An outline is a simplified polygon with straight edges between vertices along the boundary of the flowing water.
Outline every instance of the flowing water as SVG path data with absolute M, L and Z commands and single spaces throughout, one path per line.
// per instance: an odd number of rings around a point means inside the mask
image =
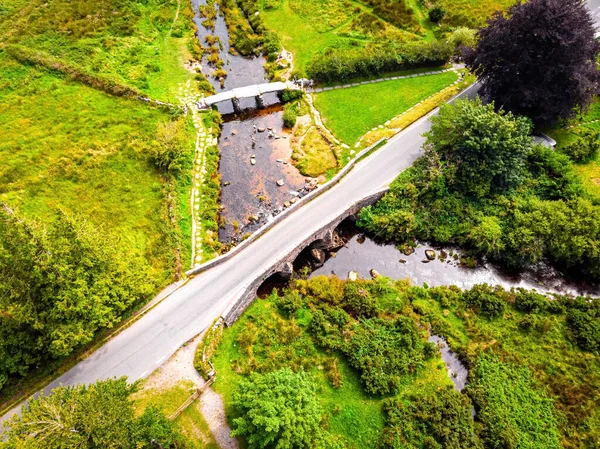
M 455 353 L 451 351 L 446 342 L 442 337 L 435 335 L 431 335 L 428 339 L 428 341 L 436 344 L 440 351 L 441 357 L 446 366 L 446 369 L 449 377 L 454 384 L 455 389 L 458 391 L 462 391 L 466 385 L 468 376 L 468 370 L 458 358 Z
M 245 235 L 254 231 L 281 211 L 287 203 L 304 194 L 305 179 L 291 162 L 291 136 L 284 130 L 282 120 L 283 110 L 276 93 L 263 95 L 264 109 L 258 109 L 254 98 L 240 99 L 241 113 L 235 115 L 231 101 L 226 101 L 218 104 L 218 110 L 223 116 L 224 121 L 219 139 L 220 157 L 219 171 L 222 183 L 219 240 L 226 244 L 235 244 Z M 199 13 L 193 18 L 198 28 L 198 38 L 201 44 L 206 47 L 206 37 L 210 35 L 218 36 L 222 44 L 219 56 L 225 62 L 224 69 L 229 73 L 222 84 L 212 76 L 214 68 L 209 65 L 205 56 L 202 61 L 202 71 L 218 93 L 239 87 L 268 82 L 264 68 L 265 59 L 261 57 L 245 57 L 230 53 L 229 36 L 225 20 L 217 10 L 214 31 L 204 28 Z M 194 10 L 205 4 L 207 0 L 193 0 Z
M 540 292 L 547 293 L 600 296 L 600 290 L 597 285 L 588 284 L 583 281 L 567 278 L 556 269 L 545 264 L 539 264 L 519 273 L 509 273 L 494 264 L 484 263 L 470 269 L 460 264 L 460 250 L 453 248 L 437 248 L 435 260 L 429 261 L 425 254 L 425 250 L 433 248 L 425 244 L 418 245 L 413 254 L 407 256 L 393 244 L 378 242 L 362 233 L 352 225 L 346 224 L 340 231 L 347 241 L 346 246 L 334 253 L 330 253 L 324 264 L 313 270 L 311 276 L 334 274 L 345 279 L 350 271 L 356 271 L 362 278 L 370 278 L 370 270 L 374 269 L 382 275 L 395 279 L 409 278 L 414 285 L 421 285 L 425 283 L 430 286 L 455 285 L 466 290 L 477 284 L 487 283 L 493 285 L 500 285 L 507 289 L 516 288 L 535 289 Z M 443 250 L 446 256 L 445 260 L 440 259 Z

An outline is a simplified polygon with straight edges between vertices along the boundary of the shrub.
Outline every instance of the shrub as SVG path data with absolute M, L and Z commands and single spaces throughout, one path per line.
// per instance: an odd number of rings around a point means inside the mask
M 567 316 L 567 324 L 573 338 L 579 347 L 586 351 L 595 352 L 600 351 L 600 300 L 596 299 L 588 301 L 583 298 L 578 298 L 569 302 Z
M 463 292 L 463 300 L 468 307 L 476 309 L 481 315 L 491 318 L 497 317 L 503 314 L 506 306 L 506 302 L 504 298 L 505 293 L 502 287 L 497 286 L 495 288 L 487 284 L 477 284 L 470 290 Z
M 434 23 L 438 23 L 442 20 L 445 15 L 445 10 L 438 6 L 436 6 L 429 10 L 428 16 L 430 21 Z
M 574 142 L 572 142 L 561 149 L 561 151 L 570 157 L 574 162 L 584 163 L 596 158 L 600 149 L 600 133 L 589 130 L 586 129 Z
M 481 354 L 469 375 L 470 382 L 466 390 L 478 409 L 477 420 L 483 424 L 482 435 L 486 447 L 505 448 L 556 449 L 561 447 L 559 443 L 554 403 L 535 382 L 527 366 L 520 366 L 501 362 L 496 356 Z
M 542 294 L 519 288 L 515 295 L 515 308 L 523 312 L 530 313 L 537 313 L 544 312 L 547 308 L 549 301 L 547 297 Z
M 307 67 L 307 74 L 316 81 L 321 82 L 345 81 L 354 78 L 366 77 L 421 66 L 439 66 L 448 62 L 453 51 L 449 45 L 437 42 L 418 42 L 404 44 L 399 50 L 389 49 L 381 49 L 377 50 L 365 49 L 351 51 L 331 50 L 312 58 Z
M 420 396 L 410 396 L 410 400 L 386 399 L 383 404 L 386 426 L 383 433 L 383 447 L 391 449 L 418 448 L 471 449 L 481 449 L 482 445 L 475 432 L 471 411 L 472 405 L 468 397 L 456 391 L 451 386 L 434 393 L 430 392 Z
M 303 371 L 294 374 L 288 367 L 275 372 L 264 374 L 253 373 L 248 380 L 242 382 L 233 396 L 233 405 L 240 412 L 241 416 L 233 420 L 234 429 L 231 433 L 232 436 L 245 436 L 250 449 L 272 447 L 284 449 L 313 447 L 319 436 L 322 432 L 319 426 L 321 419 L 321 409 L 317 401 L 314 383 L 308 374 Z
M 295 105 L 290 103 L 285 105 L 282 119 L 283 119 L 284 126 L 288 128 L 292 128 L 296 123 L 297 117 L 297 109 Z

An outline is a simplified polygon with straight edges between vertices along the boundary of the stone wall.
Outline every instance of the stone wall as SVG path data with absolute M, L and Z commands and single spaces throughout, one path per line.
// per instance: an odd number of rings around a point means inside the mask
M 332 232 L 342 221 L 348 217 L 355 215 L 364 207 L 374 204 L 389 190 L 387 188 L 360 200 L 355 203 L 332 221 L 313 233 L 305 239 L 292 251 L 273 265 L 267 269 L 241 292 L 238 297 L 233 299 L 230 305 L 223 314 L 222 317 L 228 326 L 232 325 L 252 302 L 256 297 L 258 289 L 266 279 L 275 274 L 287 270 L 286 264 L 292 263 L 300 254 L 303 250 L 317 240 L 322 240 L 326 241 L 331 238 Z

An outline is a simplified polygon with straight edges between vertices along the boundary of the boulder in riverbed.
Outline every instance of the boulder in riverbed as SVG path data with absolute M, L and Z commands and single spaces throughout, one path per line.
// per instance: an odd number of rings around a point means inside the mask
M 321 249 L 315 248 L 313 249 L 312 249 L 310 253 L 312 258 L 314 259 L 314 261 L 321 265 L 325 262 L 326 256 L 325 251 Z
M 425 254 L 428 260 L 435 260 L 436 256 L 436 254 L 434 250 L 430 249 L 426 250 L 425 249 Z
M 372 278 L 373 279 L 377 279 L 381 277 L 381 275 L 377 270 L 373 269 L 370 270 L 370 274 Z
M 277 185 L 281 187 L 282 186 L 284 185 L 284 179 L 282 178 L 283 179 L 279 179 L 276 183 Z
M 355 271 L 350 271 L 348 274 L 348 280 L 353 281 L 357 281 L 358 279 L 358 273 Z
M 258 126 L 257 131 L 263 133 L 261 132 L 265 132 L 265 128 L 263 127 L 259 127 Z

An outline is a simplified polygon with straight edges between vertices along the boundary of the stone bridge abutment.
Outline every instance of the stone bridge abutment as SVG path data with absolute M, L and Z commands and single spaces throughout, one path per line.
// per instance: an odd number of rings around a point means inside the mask
M 293 251 L 282 257 L 266 270 L 260 276 L 238 293 L 237 297 L 233 298 L 229 306 L 222 316 L 227 326 L 232 325 L 257 296 L 257 292 L 259 288 L 267 279 L 276 274 L 280 274 L 282 278 L 290 278 L 293 273 L 293 263 L 303 250 L 309 247 L 324 249 L 330 248 L 336 244 L 336 239 L 337 235 L 335 231 L 342 221 L 357 214 L 363 208 L 373 204 L 381 198 L 386 192 L 382 191 L 356 202 L 343 213 L 338 216 L 329 223 L 313 233 L 296 246 Z

